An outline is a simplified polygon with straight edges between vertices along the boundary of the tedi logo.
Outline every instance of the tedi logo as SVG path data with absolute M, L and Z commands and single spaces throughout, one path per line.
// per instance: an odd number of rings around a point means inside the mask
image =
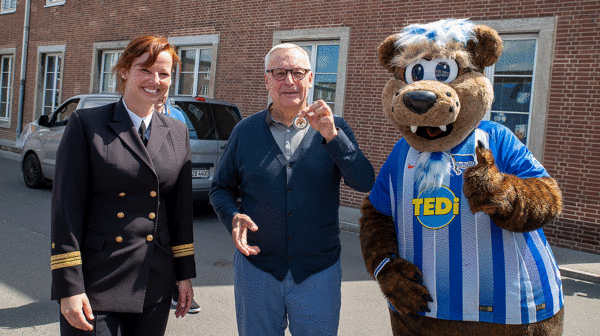
M 412 204 L 414 207 L 414 214 L 422 225 L 430 229 L 440 229 L 448 225 L 453 220 L 455 216 L 459 214 L 460 204 L 459 205 L 460 199 L 456 197 L 450 189 L 443 185 L 440 187 L 428 188 L 420 193 L 417 198 L 413 199 Z

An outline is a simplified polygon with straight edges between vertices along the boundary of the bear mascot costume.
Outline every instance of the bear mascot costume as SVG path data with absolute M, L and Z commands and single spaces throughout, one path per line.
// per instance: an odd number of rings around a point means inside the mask
M 422 25 L 409 25 L 401 33 L 388 37 L 379 47 L 379 60 L 394 76 L 386 83 L 382 96 L 384 114 L 402 135 L 379 172 L 375 185 L 361 206 L 360 231 L 361 247 L 367 270 L 377 281 L 388 302 L 394 335 L 561 335 L 563 327 L 563 295 L 559 270 L 541 227 L 559 215 L 562 208 L 562 196 L 557 183 L 511 131 L 500 124 L 482 120 L 491 107 L 494 96 L 492 86 L 483 69 L 496 63 L 502 52 L 502 41 L 494 29 L 464 20 L 449 19 Z

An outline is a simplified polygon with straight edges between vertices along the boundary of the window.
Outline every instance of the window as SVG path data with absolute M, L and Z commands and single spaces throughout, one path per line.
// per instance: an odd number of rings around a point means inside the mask
M 189 95 L 194 96 L 198 95 L 207 97 L 209 94 L 209 87 L 211 75 L 212 55 L 212 46 L 206 47 L 183 47 L 178 50 L 179 56 L 181 60 L 181 70 L 176 76 L 174 92 L 179 95 Z
M 216 62 L 219 39 L 219 35 L 201 35 L 197 36 L 191 36 L 173 37 L 169 38 L 169 42 L 176 46 L 181 62 L 181 68 L 174 76 L 171 88 L 171 94 L 179 95 L 200 96 L 211 98 L 214 96 L 214 92 L 216 69 Z
M 16 11 L 17 0 L 2 0 L 0 12 L 0 14 L 5 13 L 11 13 Z
M 54 45 L 52 46 L 38 46 L 38 60 L 34 114 L 33 118 L 36 119 L 41 115 L 48 115 L 61 104 L 62 83 L 64 56 L 66 45 Z
M 500 122 L 509 128 L 526 144 L 537 159 L 543 163 L 543 157 L 548 109 L 549 89 L 554 46 L 554 38 L 556 30 L 556 17 L 482 21 L 476 22 L 488 26 L 496 30 L 504 41 L 504 51 L 498 62 L 493 66 L 486 69 L 486 74 L 494 86 L 495 98 L 491 112 L 487 114 L 486 119 Z
M 112 93 L 116 92 L 116 76 L 112 72 L 113 67 L 114 67 L 123 51 L 123 50 L 116 51 L 102 51 L 100 70 L 101 69 L 100 77 L 99 92 L 102 93 Z
M 116 92 L 116 77 L 112 73 L 112 69 L 120 56 L 130 41 L 126 40 L 125 41 L 99 42 L 93 44 L 91 78 L 89 92 L 96 93 L 111 93 Z
M 44 61 L 44 75 L 42 105 L 42 114 L 49 115 L 60 103 L 61 81 L 62 54 L 45 54 Z
M 273 46 L 285 42 L 293 43 L 300 46 L 306 51 L 310 58 L 311 67 L 314 77 L 313 86 L 309 92 L 309 104 L 322 98 L 331 108 L 335 115 L 343 115 L 344 96 L 346 77 L 347 58 L 349 42 L 349 28 L 327 28 L 325 29 L 311 29 L 284 31 L 279 31 L 274 33 Z
M 66 0 L 46 0 L 46 7 L 54 6 L 63 5 L 65 4 Z
M 79 99 L 73 99 L 62 105 L 60 109 L 56 111 L 56 113 L 52 115 L 52 119 L 48 123 L 53 126 L 66 125 L 68 120 L 72 113 L 76 110 L 79 103 Z
M 12 55 L 0 55 L 0 120 L 8 121 L 10 116 L 11 106 L 11 89 L 12 67 L 13 59 Z
M 495 98 L 492 106 L 490 119 L 508 127 L 527 146 L 528 134 L 530 129 L 533 86 L 534 68 L 537 40 L 535 36 L 527 36 L 503 37 L 504 50 L 497 63 L 487 70 L 493 84 Z
M 335 108 L 336 87 L 337 81 L 339 57 L 339 41 L 328 41 L 326 42 L 318 42 L 312 43 L 300 42 L 294 43 L 300 46 L 306 51 L 310 58 L 311 69 L 314 75 L 313 86 L 309 92 L 308 105 L 320 99 L 324 100 L 331 108 L 333 112 Z

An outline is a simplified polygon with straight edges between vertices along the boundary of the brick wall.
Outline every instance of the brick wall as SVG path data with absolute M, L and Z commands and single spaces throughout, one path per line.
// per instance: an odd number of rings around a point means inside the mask
M 451 17 L 484 20 L 557 17 L 557 25 L 543 163 L 552 176 L 556 178 L 562 187 L 565 207 L 561 217 L 547 226 L 546 234 L 553 245 L 600 254 L 599 224 L 600 220 L 600 154 L 600 67 L 600 1 L 530 0 L 516 1 L 460 1 L 456 0 L 404 1 L 315 0 L 311 1 L 231 1 L 153 0 L 120 2 L 114 1 L 67 0 L 64 6 L 45 8 L 43 0 L 32 0 L 32 12 L 24 123 L 31 122 L 34 99 L 38 45 L 66 44 L 63 98 L 89 91 L 93 42 L 127 40 L 142 34 L 160 34 L 170 37 L 209 34 L 219 34 L 220 39 L 217 64 L 215 98 L 235 102 L 245 116 L 266 108 L 267 98 L 262 71 L 264 56 L 271 46 L 274 31 L 314 28 L 349 27 L 350 31 L 345 98 L 344 117 L 353 129 L 361 147 L 378 171 L 400 135 L 386 121 L 381 111 L 380 93 L 389 76 L 377 61 L 377 46 L 386 37 L 410 23 L 425 22 Z M 0 38 L 0 48 L 17 47 L 15 80 L 18 84 L 24 1 L 19 1 L 17 13 L 0 15 L 0 24 L 5 28 Z M 364 195 L 343 186 L 342 204 L 358 208 Z M 12 129 L 0 129 L 0 138 L 14 140 L 16 122 L 18 85 L 14 87 Z

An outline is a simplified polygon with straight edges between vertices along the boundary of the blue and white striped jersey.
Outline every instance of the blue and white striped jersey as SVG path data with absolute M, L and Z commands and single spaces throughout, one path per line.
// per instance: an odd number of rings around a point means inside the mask
M 504 324 L 528 324 L 546 319 L 557 313 L 563 306 L 562 286 L 558 268 L 542 229 L 524 233 L 511 232 L 494 225 L 487 214 L 480 212 L 472 214 L 462 190 L 463 179 L 462 174 L 465 169 L 476 164 L 475 148 L 479 139 L 493 152 L 499 171 L 523 178 L 548 176 L 547 172 L 522 143 L 505 127 L 496 123 L 483 121 L 467 139 L 447 153 L 420 153 L 409 146 L 404 139 L 398 141 L 382 168 L 369 198 L 378 211 L 394 218 L 399 246 L 399 256 L 412 262 L 422 270 L 424 281 L 434 300 L 428 306 L 432 311 L 423 315 L 441 319 L 488 322 Z M 427 161 L 445 157 L 448 168 L 438 178 L 442 186 L 422 190 L 418 188 L 424 174 L 420 154 L 432 156 Z

